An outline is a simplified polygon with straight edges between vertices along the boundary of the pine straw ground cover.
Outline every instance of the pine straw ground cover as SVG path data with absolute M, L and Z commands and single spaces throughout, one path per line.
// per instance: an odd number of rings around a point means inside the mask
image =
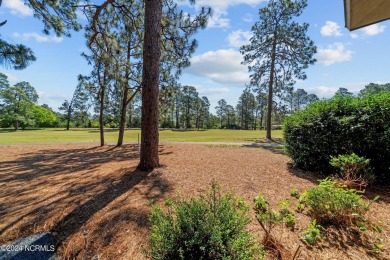
M 127 145 L 122 148 L 112 146 L 98 147 L 91 145 L 36 145 L 4 146 L 0 147 L 0 245 L 18 238 L 44 231 L 55 232 L 59 256 L 63 259 L 73 258 L 82 259 L 118 259 L 145 259 L 141 249 L 148 246 L 147 240 L 150 224 L 147 217 L 151 210 L 148 204 L 151 199 L 157 204 L 164 205 L 164 200 L 171 197 L 180 196 L 185 197 L 196 196 L 208 190 L 213 179 L 218 182 L 224 191 L 232 191 L 253 206 L 252 200 L 261 191 L 273 207 L 277 208 L 278 201 L 282 199 L 291 199 L 293 207 L 298 201 L 290 196 L 290 188 L 297 188 L 300 192 L 315 185 L 317 177 L 291 168 L 288 164 L 290 159 L 279 151 L 235 146 L 224 146 L 177 144 L 160 145 L 160 160 L 162 167 L 149 173 L 137 171 L 136 166 L 138 162 L 138 147 L 134 145 Z M 296 213 L 297 221 L 295 232 L 279 225 L 275 231 L 275 236 L 285 247 L 287 256 L 293 254 L 297 247 L 301 245 L 300 259 L 359 259 L 390 258 L 389 248 L 390 242 L 389 238 L 390 194 L 388 186 L 367 192 L 368 197 L 381 196 L 381 201 L 372 205 L 370 217 L 375 223 L 382 223 L 385 250 L 379 255 L 369 255 L 370 246 L 363 235 L 334 229 L 330 229 L 325 238 L 318 245 L 311 247 L 304 244 L 299 237 L 311 222 L 307 215 Z M 260 237 L 262 233 L 252 210 L 249 230 Z

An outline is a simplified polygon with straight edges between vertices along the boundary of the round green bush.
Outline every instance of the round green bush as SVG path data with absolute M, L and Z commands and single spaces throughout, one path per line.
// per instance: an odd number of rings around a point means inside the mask
M 331 174 L 334 170 L 330 164 L 331 156 L 336 156 L 342 154 L 350 154 L 354 153 L 365 158 L 370 159 L 370 166 L 378 179 L 384 179 L 389 181 L 390 167 L 390 93 L 383 92 L 378 94 L 362 98 L 350 97 L 337 97 L 329 100 L 317 102 L 300 111 L 286 119 L 284 126 L 284 139 L 286 143 L 286 150 L 297 166 L 305 170 Z
M 247 213 L 248 208 L 242 199 L 236 198 L 230 193 L 223 195 L 220 192 L 219 186 L 213 183 L 211 191 L 204 196 L 197 198 L 193 198 L 189 201 L 183 200 L 176 201 L 172 200 L 168 201 L 169 210 L 165 213 L 160 206 L 155 206 L 149 218 L 152 223 L 151 234 L 149 239 L 151 249 L 145 253 L 152 259 L 227 259 L 263 259 L 265 254 L 253 236 L 245 228 L 249 221 Z

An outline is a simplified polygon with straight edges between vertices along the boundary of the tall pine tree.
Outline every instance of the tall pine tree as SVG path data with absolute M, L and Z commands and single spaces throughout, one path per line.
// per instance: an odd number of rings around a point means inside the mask
M 270 0 L 267 6 L 259 10 L 259 16 L 260 20 L 252 27 L 253 36 L 250 40 L 250 44 L 241 47 L 241 52 L 244 56 L 243 64 L 248 65 L 249 72 L 251 73 L 251 86 L 261 90 L 265 89 L 268 90 L 267 133 L 266 138 L 271 139 L 272 116 L 273 98 L 274 94 L 294 84 L 296 79 L 302 80 L 306 79 L 305 69 L 316 61 L 313 56 L 316 52 L 316 48 L 313 42 L 306 35 L 309 26 L 307 23 L 301 24 L 293 21 L 293 18 L 300 16 L 303 10 L 307 5 L 307 0 Z

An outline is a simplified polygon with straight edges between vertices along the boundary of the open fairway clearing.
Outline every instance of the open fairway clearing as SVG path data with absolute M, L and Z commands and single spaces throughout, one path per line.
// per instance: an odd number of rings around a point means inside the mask
M 65 259 L 76 257 L 78 259 L 91 259 L 98 255 L 100 259 L 145 259 L 141 249 L 148 247 L 147 239 L 150 225 L 148 218 L 151 209 L 148 205 L 150 200 L 163 206 L 165 199 L 178 196 L 187 197 L 199 195 L 209 189 L 211 180 L 216 180 L 224 191 L 231 191 L 245 199 L 248 204 L 252 205 L 252 200 L 259 192 L 263 192 L 273 208 L 277 208 L 278 200 L 291 198 L 293 207 L 298 201 L 290 196 L 290 188 L 297 188 L 300 192 L 315 185 L 317 177 L 288 167 L 289 158 L 278 151 L 246 147 L 191 144 L 168 144 L 160 145 L 160 161 L 162 167 L 148 173 L 136 170 L 139 155 L 137 145 L 126 145 L 120 149 L 110 146 L 100 147 L 84 144 L 56 145 L 3 146 L 0 151 L 0 245 L 22 237 L 41 232 L 52 231 L 58 244 L 58 255 Z M 297 214 L 298 221 L 295 233 L 281 226 L 276 229 L 276 236 L 292 253 L 301 244 L 301 259 L 372 259 L 376 257 L 367 254 L 367 244 L 353 236 L 346 236 L 336 231 L 330 233 L 331 239 L 322 242 L 316 247 L 308 247 L 298 238 L 311 221 L 305 214 Z M 382 223 L 384 241 L 386 248 L 382 255 L 385 259 L 390 257 L 388 248 L 390 229 L 388 219 L 390 215 L 390 191 L 384 187 L 368 193 L 370 197 L 376 194 L 381 196 L 380 202 L 372 204 L 371 215 L 374 223 Z M 256 235 L 262 236 L 261 229 L 255 221 L 253 211 L 251 211 L 252 220 L 248 228 Z
M 28 130 L 15 131 L 4 129 L 0 131 L 0 145 L 17 144 L 27 144 L 82 143 L 100 143 L 99 129 L 69 129 L 71 130 L 47 128 L 48 129 Z M 160 141 L 165 142 L 225 142 L 254 143 L 261 139 L 265 138 L 266 132 L 263 130 L 222 130 L 218 129 L 206 130 L 160 129 L 159 133 Z M 137 142 L 140 137 L 140 129 L 128 129 L 125 131 L 124 142 Z M 105 143 L 116 143 L 118 136 L 118 129 L 105 129 Z M 273 137 L 278 139 L 282 138 L 282 130 L 273 130 Z

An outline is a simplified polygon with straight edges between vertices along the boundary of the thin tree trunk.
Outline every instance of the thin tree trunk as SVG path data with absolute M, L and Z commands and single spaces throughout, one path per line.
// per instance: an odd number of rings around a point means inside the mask
M 67 125 L 66 130 L 69 130 L 70 126 L 71 111 L 71 107 L 68 107 L 67 121 Z
M 190 119 L 189 112 L 190 114 L 190 109 L 188 105 L 188 104 L 187 102 L 186 115 L 186 129 L 189 129 L 190 127 Z
M 159 166 L 159 154 L 158 156 L 159 140 L 158 126 L 159 116 L 159 75 L 160 77 L 161 38 L 162 0 L 145 0 L 145 27 L 143 57 L 142 91 L 142 111 L 141 134 L 141 149 L 139 169 L 145 171 L 150 171 Z
M 268 101 L 267 123 L 267 127 L 266 138 L 268 139 L 272 139 L 271 135 L 272 121 L 272 115 L 273 95 L 273 90 L 274 76 L 275 66 L 276 46 L 276 35 L 274 35 L 274 38 L 272 51 L 271 56 L 272 54 L 271 61 L 271 66 L 269 86 Z
M 100 138 L 100 145 L 103 146 L 104 146 L 104 104 L 105 88 L 106 87 L 102 86 L 100 100 L 99 122 Z
M 107 64 L 105 64 L 105 66 L 103 74 L 103 82 L 100 75 L 100 71 L 102 63 L 99 62 L 98 66 L 98 70 L 97 76 L 98 74 L 98 80 L 100 87 L 100 91 L 98 95 L 98 98 L 100 102 L 99 113 L 99 123 L 100 141 L 100 145 L 103 146 L 104 146 L 104 101 L 105 97 L 106 77 L 106 72 Z
M 122 90 L 124 91 L 121 104 L 121 114 L 119 128 L 119 132 L 117 146 L 118 147 L 122 146 L 123 142 L 125 128 L 126 118 L 127 102 L 128 90 L 127 86 Z
M 131 46 L 131 42 L 129 39 L 127 49 L 127 59 L 126 78 L 126 82 L 123 87 L 122 105 L 121 110 L 121 114 L 119 128 L 119 132 L 117 146 L 118 147 L 122 146 L 123 142 L 125 128 L 126 120 L 126 115 L 128 102 L 128 93 L 129 89 L 128 82 L 130 75 L 130 62 Z
M 261 130 L 263 126 L 263 122 L 264 110 L 263 112 L 264 108 L 263 107 L 260 113 L 260 130 Z
M 133 102 L 130 102 L 129 105 L 129 127 L 131 130 L 132 126 L 132 117 L 133 111 L 132 104 L 131 103 Z
M 176 114 L 175 118 L 176 122 L 175 128 L 178 129 L 180 128 L 179 117 L 180 116 L 179 114 L 179 110 L 176 105 L 176 111 L 175 116 Z

